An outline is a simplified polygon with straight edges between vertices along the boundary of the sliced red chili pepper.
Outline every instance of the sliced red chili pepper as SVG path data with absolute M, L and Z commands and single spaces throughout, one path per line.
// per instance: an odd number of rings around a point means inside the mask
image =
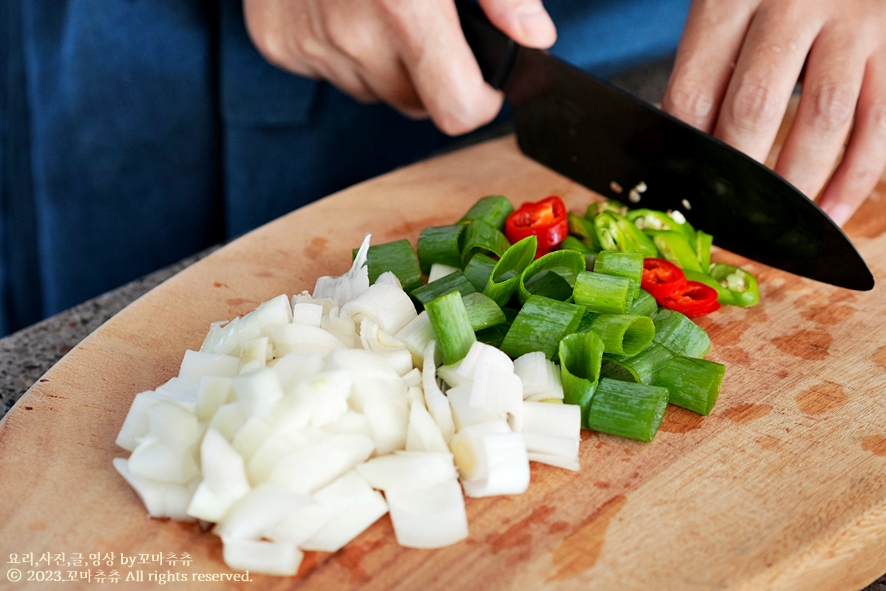
M 718 310 L 722 306 L 718 300 L 718 292 L 711 287 L 697 281 L 688 281 L 684 290 L 673 295 L 658 300 L 662 306 L 684 314 L 690 318 L 696 318 Z
M 645 258 L 641 283 L 641 287 L 647 291 L 657 300 L 682 292 L 686 287 L 687 280 L 682 270 L 672 263 L 663 259 L 653 258 Z
M 558 196 L 551 196 L 534 203 L 525 203 L 508 217 L 505 226 L 505 235 L 511 243 L 515 243 L 531 235 L 535 235 L 538 239 L 538 253 L 545 253 L 565 239 L 568 234 L 568 223 L 567 212 L 564 204 Z

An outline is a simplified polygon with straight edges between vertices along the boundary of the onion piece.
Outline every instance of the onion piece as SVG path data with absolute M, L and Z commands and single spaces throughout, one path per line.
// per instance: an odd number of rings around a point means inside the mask
M 152 518 L 170 518 L 178 521 L 191 522 L 196 520 L 186 512 L 192 496 L 199 483 L 199 478 L 195 478 L 184 484 L 172 484 L 156 482 L 139 476 L 132 473 L 128 466 L 128 460 L 121 458 L 116 458 L 112 461 L 114 467 L 134 490 Z
M 130 456 L 128 466 L 130 471 L 137 476 L 158 482 L 170 484 L 183 484 L 198 476 L 200 471 L 196 461 L 194 448 L 173 447 L 166 444 L 152 432 L 140 439 L 138 444 Z
M 419 490 L 408 488 L 391 488 L 385 490 L 385 496 L 389 506 L 391 518 L 396 538 L 399 544 L 407 547 L 425 549 L 446 547 L 468 537 L 468 525 L 462 490 L 456 479 L 449 479 L 426 489 Z
M 256 416 L 262 418 L 268 418 L 276 403 L 284 396 L 277 374 L 272 369 L 266 368 L 249 374 L 240 375 L 231 379 L 237 398 L 237 404 L 245 417 Z
M 269 484 L 262 484 L 251 491 L 235 503 L 225 517 L 214 527 L 213 532 L 223 538 L 260 539 L 270 530 L 290 516 L 308 506 L 318 504 L 309 496 L 296 493 L 284 488 Z
M 283 457 L 278 463 L 268 479 L 269 483 L 278 485 L 299 493 L 311 493 L 321 488 L 350 470 L 356 465 L 367 460 L 375 449 L 375 441 L 364 436 L 352 434 L 337 434 L 309 444 L 293 451 Z
M 546 358 L 544 353 L 539 351 L 524 354 L 514 360 L 514 372 L 520 377 L 523 384 L 523 392 L 524 398 L 533 400 L 546 399 L 563 399 L 564 395 L 558 366 Z
M 382 283 L 377 283 L 341 307 L 341 316 L 351 316 L 357 324 L 364 318 L 369 318 L 377 323 L 382 330 L 392 335 L 398 332 L 417 316 L 415 306 L 408 294 L 399 287 L 394 285 Z
M 442 453 L 411 451 L 398 451 L 391 454 L 377 457 L 356 466 L 356 471 L 373 488 L 383 490 L 394 488 L 428 489 L 446 480 L 457 480 L 457 473 L 454 466 L 452 454 L 447 451 Z
M 226 564 L 232 568 L 247 571 L 271 575 L 286 576 L 292 576 L 296 574 L 305 554 L 292 543 L 282 541 L 278 542 L 233 538 L 223 538 L 223 557 Z
M 242 343 L 240 348 L 239 369 L 238 374 L 243 374 L 253 372 L 265 368 L 267 364 L 268 359 L 272 357 L 270 346 L 270 341 L 268 337 L 258 337 Z
M 314 496 L 317 501 L 332 508 L 335 515 L 316 534 L 301 544 L 302 549 L 330 552 L 336 552 L 371 525 L 388 511 L 388 506 L 381 494 L 370 487 L 356 472 L 352 471 L 344 475 L 332 484 L 317 492 Z
M 422 402 L 413 404 L 410 406 L 409 422 L 405 449 L 408 451 L 449 452 L 449 448 L 439 427 Z
M 455 427 L 453 414 L 448 397 L 442 392 L 436 381 L 435 351 L 436 345 L 435 341 L 431 341 L 425 351 L 422 374 L 423 380 L 423 389 L 425 397 L 425 402 L 429 413 L 437 424 L 446 443 L 450 442 L 455 432 Z
M 251 488 L 247 479 L 243 459 L 220 433 L 210 427 L 204 436 L 200 448 L 203 479 L 197 488 L 187 509 L 187 514 L 198 519 L 213 522 L 220 521 L 235 502 L 247 494 Z
M 413 361 L 416 366 L 421 366 L 424 362 L 424 352 L 430 342 L 435 339 L 435 333 L 428 316 L 427 311 L 424 310 L 394 335 L 413 354 Z
M 470 381 L 474 381 L 476 371 L 481 367 L 493 367 L 505 373 L 514 373 L 514 363 L 504 352 L 497 348 L 479 341 L 475 341 L 471 346 L 467 354 L 458 365 L 456 371 L 458 375 Z
M 471 401 L 473 384 L 469 384 L 452 388 L 447 391 L 447 397 L 451 406 L 452 415 L 457 432 L 461 431 L 467 427 L 475 424 L 506 419 L 507 415 L 505 411 L 499 408 L 488 408 L 484 406 L 472 406 Z
M 279 357 L 275 361 L 269 365 L 277 374 L 281 387 L 287 393 L 294 384 L 319 372 L 324 367 L 324 360 L 322 355 L 318 352 L 313 352 L 309 354 L 291 352 Z
M 233 401 L 234 396 L 233 383 L 230 377 L 222 377 L 210 375 L 206 375 L 201 378 L 198 390 L 196 407 L 195 411 L 198 419 L 203 422 L 207 422 L 211 420 L 221 406 L 229 402 Z
M 240 360 L 233 356 L 187 350 L 184 355 L 180 368 L 179 377 L 185 380 L 199 383 L 204 376 L 215 376 L 232 377 L 238 374 Z
M 293 324 L 302 324 L 320 327 L 324 311 L 323 304 L 303 302 L 301 303 L 293 303 L 292 307 L 293 313 Z
M 279 356 L 292 352 L 307 354 L 318 352 L 324 357 L 338 348 L 342 348 L 346 346 L 341 340 L 323 328 L 306 324 L 288 324 L 273 327 L 272 334 Z
M 368 268 L 366 264 L 371 235 L 367 233 L 354 259 L 350 270 L 343 275 L 337 277 L 325 276 L 317 279 L 312 297 L 316 299 L 329 298 L 339 307 L 358 296 L 369 288 L 369 281 Z

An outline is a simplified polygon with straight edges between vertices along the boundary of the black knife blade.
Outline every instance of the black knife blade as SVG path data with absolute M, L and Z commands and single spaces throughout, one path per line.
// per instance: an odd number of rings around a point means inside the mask
M 476 57 L 485 78 L 493 87 L 503 90 L 514 111 L 514 124 L 520 149 L 530 157 L 606 197 L 618 200 L 629 206 L 678 211 L 695 226 L 713 235 L 717 246 L 778 269 L 848 289 L 869 290 L 875 285 L 872 273 L 846 234 L 812 201 L 775 172 L 715 138 L 680 121 L 657 108 L 594 77 L 544 52 L 518 45 L 491 24 L 478 6 L 463 0 L 456 0 L 464 34 Z M 645 191 L 630 191 L 638 186 Z

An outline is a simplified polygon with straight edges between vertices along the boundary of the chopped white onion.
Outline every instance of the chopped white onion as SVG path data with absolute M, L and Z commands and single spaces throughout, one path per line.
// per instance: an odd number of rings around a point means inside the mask
M 193 522 L 194 518 L 187 514 L 187 508 L 194 492 L 199 482 L 199 478 L 195 478 L 184 484 L 172 484 L 156 482 L 139 476 L 132 473 L 128 466 L 128 460 L 121 458 L 114 458 L 113 463 L 114 467 L 134 490 L 141 500 L 151 517 L 160 518 L 169 518 L 180 521 Z
M 234 538 L 223 538 L 224 545 L 223 552 L 223 557 L 226 563 L 232 568 L 264 574 L 283 576 L 292 576 L 296 574 L 303 559 L 304 554 L 291 542 L 279 542 Z
M 397 451 L 391 454 L 377 457 L 356 466 L 357 471 L 369 485 L 376 489 L 402 488 L 425 489 L 436 485 L 446 480 L 455 480 L 457 475 L 453 462 L 453 455 L 447 451 L 445 452 Z
M 385 496 L 389 506 L 392 523 L 398 543 L 403 546 L 424 549 L 444 547 L 468 538 L 468 526 L 462 490 L 457 480 L 449 479 L 426 489 L 398 488 L 386 489 Z
M 187 350 L 182 361 L 179 373 L 180 378 L 193 382 L 199 382 L 205 376 L 219 376 L 232 377 L 237 375 L 240 361 L 237 357 L 210 353 Z
M 303 302 L 305 303 L 293 303 L 293 324 L 302 324 L 320 327 L 324 310 L 322 304 Z
M 375 283 L 356 298 L 343 305 L 340 314 L 349 316 L 359 323 L 364 318 L 369 318 L 377 323 L 382 330 L 392 335 L 398 332 L 418 315 L 408 294 L 396 285 Z
M 428 345 L 436 336 L 426 310 L 425 309 L 393 336 L 403 343 L 413 356 L 413 361 L 416 366 L 421 366 L 424 361 L 424 353 Z
M 435 341 L 431 341 L 424 352 L 423 373 L 423 387 L 427 409 L 438 426 L 445 440 L 448 444 L 455 432 L 455 427 L 452 409 L 448 398 L 441 390 L 436 380 L 435 353 Z
M 514 360 L 514 372 L 520 377 L 523 384 L 523 394 L 525 399 L 562 399 L 564 395 L 560 377 L 560 372 L 556 364 L 546 358 L 544 352 L 531 352 L 523 355 Z

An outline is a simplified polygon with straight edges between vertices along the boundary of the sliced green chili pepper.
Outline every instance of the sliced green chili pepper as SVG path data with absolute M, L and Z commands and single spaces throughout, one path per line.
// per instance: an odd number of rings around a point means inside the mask
M 590 219 L 569 213 L 568 218 L 569 232 L 573 237 L 577 237 L 586 248 L 590 251 L 598 251 L 602 249 L 597 238 L 593 223 Z
M 624 216 L 628 211 L 628 207 L 616 200 L 606 199 L 605 200 L 589 204 L 586 209 L 585 216 L 586 218 L 591 220 L 598 215 L 605 212 L 612 212 Z
M 641 208 L 628 211 L 627 216 L 636 226 L 642 230 L 668 230 L 679 231 L 691 245 L 695 243 L 696 233 L 693 227 L 685 219 L 679 220 L 672 216 L 675 214 L 669 214 L 661 211 Z
M 713 240 L 713 236 L 701 230 L 697 230 L 696 233 L 694 245 L 694 249 L 702 271 L 707 271 L 711 265 L 711 249 Z
M 734 305 L 736 301 L 732 293 L 718 281 L 708 274 L 696 271 L 684 270 L 684 273 L 687 280 L 700 282 L 716 290 L 718 294 L 718 301 L 724 305 Z
M 754 275 L 740 268 L 723 263 L 719 263 L 712 266 L 710 272 L 711 276 L 730 292 L 735 301 L 733 303 L 738 306 L 749 307 L 756 305 L 759 301 L 760 297 L 758 284 Z
M 594 217 L 593 223 L 598 242 L 603 250 L 626 252 L 639 252 L 645 257 L 653 257 L 658 256 L 658 252 L 652 240 L 626 218 L 614 212 L 603 212 Z
M 646 230 L 645 232 L 651 237 L 658 251 L 664 259 L 683 269 L 687 269 L 701 272 L 703 271 L 693 248 L 681 232 L 673 230 Z

